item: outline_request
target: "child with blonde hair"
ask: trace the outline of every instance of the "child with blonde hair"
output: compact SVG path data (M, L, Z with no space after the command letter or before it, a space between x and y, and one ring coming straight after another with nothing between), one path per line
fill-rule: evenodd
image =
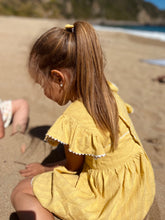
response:
M48 167L42 165L37 163L27 165L25 169L21 171L22 176L27 177L18 184L13 191L11 196L11 200L20 220L28 219L43 220L53 220L55 215L62 219L71 220L76 220L80 219L85 220L140 220L144 219L153 201L155 192L154 176L151 164L145 152L128 115L131 110L117 94L117 88L112 84L107 82L104 72L103 52L94 29L88 22L78 21L72 25L68 25L64 28L59 28L55 27L49 30L40 37L35 43L32 48L29 59L29 72L33 79L42 86L45 95L60 105L64 105L70 101L72 102L69 106L48 131L44 140L56 147L61 142L64 146L66 159Z

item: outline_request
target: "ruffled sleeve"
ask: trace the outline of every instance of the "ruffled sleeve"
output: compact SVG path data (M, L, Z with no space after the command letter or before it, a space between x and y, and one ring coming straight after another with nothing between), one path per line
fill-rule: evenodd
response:
M81 123L82 120L77 120L74 118L70 117L66 114L64 114L60 117L59 117L52 127L49 130L46 135L45 139L49 144L53 146L57 146L60 143L62 143L69 146L69 151L74 153L78 155L85 155L92 156L96 158L100 157L105 156L105 148L110 145L110 138L108 133L107 131L107 135L103 134L98 128L96 128L94 122L92 126L92 122L87 120L87 125L89 126L85 126L84 123Z

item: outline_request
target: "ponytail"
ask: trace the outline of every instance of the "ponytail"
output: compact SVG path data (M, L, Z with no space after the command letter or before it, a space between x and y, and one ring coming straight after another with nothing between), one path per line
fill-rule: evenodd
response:
M116 149L118 141L118 112L116 102L111 90L107 82L103 71L104 67L103 58L103 54L101 46L94 29L91 25L86 22L80 21L74 23L74 29L76 44L76 89L78 97L82 100L89 113L93 118L96 123L101 129L105 130L105 129L110 131L110 136L112 143L112 150Z

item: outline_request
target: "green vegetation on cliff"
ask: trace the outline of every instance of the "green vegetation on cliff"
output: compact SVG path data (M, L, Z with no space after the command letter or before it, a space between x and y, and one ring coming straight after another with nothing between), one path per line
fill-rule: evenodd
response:
M156 20L156 21L161 22L165 20L165 11L160 11L157 7L150 3L146 2L143 0L7 0L0 0L0 15L12 15L21 16L36 17L59 18L64 18L87 19L97 19L97 18L101 19L114 20L133 21L137 21L149 23Z

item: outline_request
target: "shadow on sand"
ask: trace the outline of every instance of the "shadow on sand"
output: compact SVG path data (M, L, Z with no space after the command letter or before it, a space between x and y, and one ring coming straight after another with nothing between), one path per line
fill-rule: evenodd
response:
M19 211L19 213L18 211L16 215L16 212L13 212L10 216L9 220L19 220L19 219L18 217L19 215L21 219L21 216L23 219L23 216L26 216L27 219L32 220L36 220L36 216L34 212L32 211ZM17 215L18 213L18 216Z

